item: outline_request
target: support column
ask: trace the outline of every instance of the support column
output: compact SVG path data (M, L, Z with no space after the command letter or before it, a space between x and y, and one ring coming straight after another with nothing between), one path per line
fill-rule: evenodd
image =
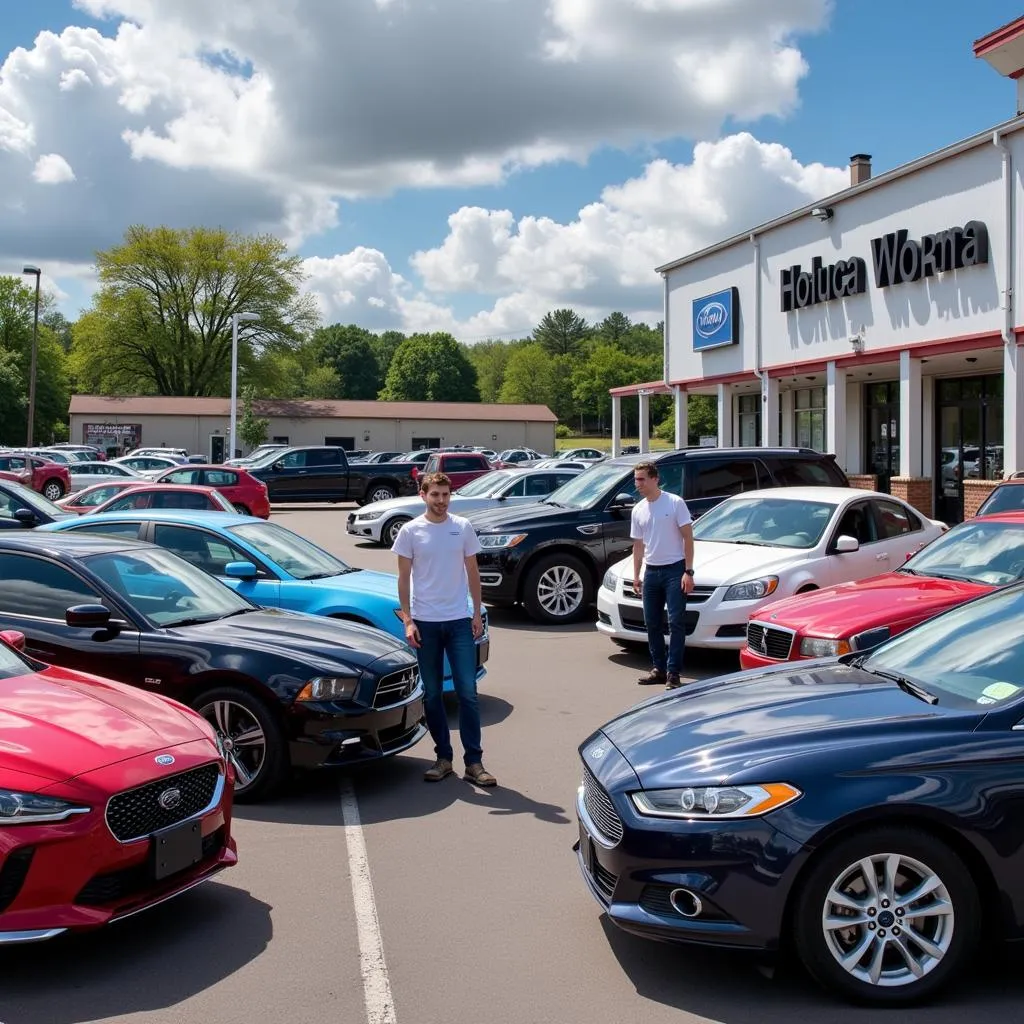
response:
M900 352L900 397L898 442L900 455L900 476L909 479L918 479L922 477L923 468L922 457L922 402L921 359L913 357L909 351Z
M795 429L795 392L791 390L783 391L781 396L782 428L781 445L785 447L794 447Z
M1004 447L1003 470L1004 477L1018 470L1024 469L1024 350L1015 343L1004 346L1003 443Z
M612 395L612 456L615 457L621 454L621 397L618 395Z
M770 377L766 372L762 379L761 410L761 444L770 447L779 445L779 391L778 380Z
M683 388L677 385L675 389L674 401L675 421L675 428L674 445L677 450L688 446L688 394Z
M638 398L639 405L638 424L639 446L641 453L645 454L649 452L650 448L649 395L646 391L640 390Z
M730 388L724 384L719 384L717 388L718 436L718 447L730 447L733 443L733 422L732 393Z
M829 361L826 366L826 449L835 454L838 465L845 471L847 464L847 440L846 389L845 372L837 367L836 361Z

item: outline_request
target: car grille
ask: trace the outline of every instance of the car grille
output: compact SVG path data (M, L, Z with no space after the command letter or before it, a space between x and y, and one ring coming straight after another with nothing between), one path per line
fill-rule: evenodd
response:
M629 605L619 605L619 614L624 628L635 631L646 633L647 629L645 617L642 609ZM684 631L687 636L693 633L699 620L699 611L687 609L684 615ZM662 632L668 634L668 624L667 619L663 614L662 623Z
M702 604L707 602L714 593L716 588L704 586L695 586L691 592L686 598L688 607ZM629 597L640 600L634 590L633 585L631 580L623 580L623 595Z
M211 763L191 770L168 777L116 795L107 803L106 820L110 831L121 843L142 838L154 832L181 822L206 808L213 798L221 770L217 763ZM180 792L180 801L169 810L159 804L160 796L173 788Z
M0 868L0 912L6 910L17 897L27 876L35 850L35 847L22 847L9 854Z
M621 840L623 833L623 825L606 791L585 767L583 776L584 798L584 806L594 826L598 829L605 841L613 845Z
M373 708L384 708L398 703L411 695L415 690L418 680L418 672L415 666L383 676L378 682L373 702Z
M600 863L595 856L592 861L590 868L591 876L604 897L610 901L613 896L615 887L617 883L618 876L604 868Z
M794 638L794 634L790 631L767 626L761 623L750 621L747 627L747 648L753 652L777 660L785 660L789 658Z

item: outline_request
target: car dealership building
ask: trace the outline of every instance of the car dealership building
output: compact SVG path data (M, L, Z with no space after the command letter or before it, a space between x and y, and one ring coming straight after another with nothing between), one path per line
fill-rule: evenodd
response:
M650 394L675 394L676 446L686 445L688 396L713 395L718 403L718 445L802 445L832 452L854 482L904 496L924 512L952 523L971 513L995 480L1024 466L1024 298L1024 260L1017 258L1024 234L1024 24L1024 17L975 42L975 54L1018 83L1017 118L873 178L869 155L851 157L849 189L658 268L664 280L665 355L663 380L613 389L613 449L618 450L622 398L639 398L641 430L645 432Z

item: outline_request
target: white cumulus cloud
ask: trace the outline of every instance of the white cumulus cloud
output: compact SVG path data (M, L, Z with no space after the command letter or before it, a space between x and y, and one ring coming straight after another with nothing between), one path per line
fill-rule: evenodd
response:
M75 177L74 171L68 163L60 154L50 153L39 157L35 164L33 172L33 178L37 183L46 184L59 184L74 181Z

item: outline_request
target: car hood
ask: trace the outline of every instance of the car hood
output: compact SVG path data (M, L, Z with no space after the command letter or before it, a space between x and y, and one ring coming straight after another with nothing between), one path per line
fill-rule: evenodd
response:
M185 637L194 642L203 642L281 657L320 672L358 672L379 658L407 649L405 644L381 630L348 621L296 612L263 609L211 622L171 628L170 633Z
M550 526L578 521L581 510L540 503L530 503L471 512L468 517L477 533L501 531L510 528L517 530L525 530L537 526Z
M804 662L801 667L742 673L655 698L608 723L602 730L628 761L645 787L708 784L743 775L747 781L777 781L763 776L763 765L827 748L851 750L859 743L875 745L889 737L903 736L910 732L969 728L983 717L982 713L958 711L927 704L900 689L894 683L856 668L831 661Z
M337 576L314 580L296 581L304 586L325 594L343 592L346 596L365 595L391 599L398 608L397 578L395 574L366 570L358 570Z
M703 586L716 586L749 580L761 575L780 572L813 556L815 549L792 549L764 546L735 544L694 540L694 582ZM632 554L613 565L616 577L632 579Z
M894 625L907 620L918 621L992 590L992 586L893 572L778 601L757 615L759 620L796 629L803 633L825 638L845 638L869 628Z
M0 680L0 768L59 782L131 758L211 736L209 728L193 712L165 698L94 676L51 667L41 672Z
M425 506L422 499L417 495L413 496L399 497L368 503L355 511L356 516L364 517L368 514L380 512L384 513L396 511L408 512L415 516L423 512ZM454 504L454 495L451 503Z

